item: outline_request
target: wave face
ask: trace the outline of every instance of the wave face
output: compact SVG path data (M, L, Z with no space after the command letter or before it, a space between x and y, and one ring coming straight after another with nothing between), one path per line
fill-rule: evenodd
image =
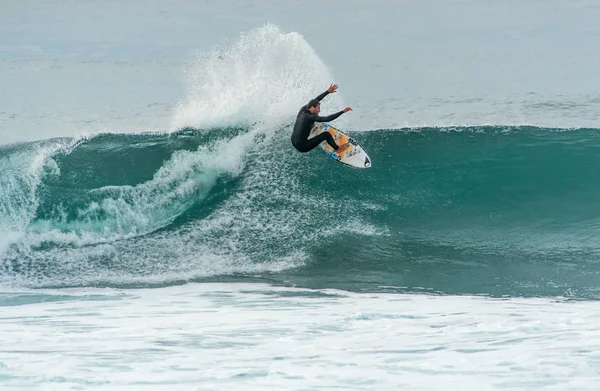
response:
M374 163L370 170L354 170L334 162L319 151L298 155L289 144L289 126L274 130L269 138L254 136L242 155L237 154L238 140L252 134L252 127L233 127L198 130L186 129L174 133L129 135L105 134L85 139L59 139L5 146L0 149L0 274L4 283L32 286L162 286L193 280L266 279L277 283L371 291L390 290L424 290L448 293L481 293L495 295L560 295L595 298L600 244L597 233L600 222L600 185L597 179L599 134L597 129L550 129L523 127L436 128L380 130L353 133L370 154Z

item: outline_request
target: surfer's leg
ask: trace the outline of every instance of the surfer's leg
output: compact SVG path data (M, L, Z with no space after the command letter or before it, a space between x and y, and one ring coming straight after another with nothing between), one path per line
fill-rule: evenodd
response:
M324 132L316 136L303 142L301 148L301 152L306 152L310 151L315 148L325 140L334 150L338 150L338 146L335 142L332 136L329 132Z

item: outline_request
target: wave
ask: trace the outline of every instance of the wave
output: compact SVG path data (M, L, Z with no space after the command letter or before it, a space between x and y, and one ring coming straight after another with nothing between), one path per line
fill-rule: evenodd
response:
M82 140L53 140L0 148L1 173L0 230L5 233L0 258L3 279L37 286L160 284L223 276L251 276L302 270L310 276L323 257L337 267L323 273L340 277L338 267L347 267L358 273L413 260L479 267L489 266L492 259L505 267L519 259L549 265L586 265L585 274L593 270L600 245L596 234L600 221L600 186L596 178L600 138L596 129L554 129L492 126L488 127L373 130L353 134L373 157L373 168L357 171L338 164L317 151L307 154L296 154L289 144L289 126L274 131L269 142L260 139L242 156L224 153L229 145L250 132L250 128L185 129L176 133L128 135L106 134Z
M329 70L299 33L282 34L275 26L268 25L243 35L231 46L200 54L188 64L186 78L187 94L174 111L172 127L166 132L131 134L110 133L78 138L61 138L0 146L0 284L32 287L169 285L190 281L257 279L283 284L362 290L423 290L449 293L544 294L597 297L599 293L593 278L598 272L600 209L597 170L598 129L503 126L384 129L359 129L350 133L366 148L374 164L369 170L356 170L340 165L318 150L300 155L289 145L290 125L298 107L332 81ZM339 93L324 103L324 112L342 106Z

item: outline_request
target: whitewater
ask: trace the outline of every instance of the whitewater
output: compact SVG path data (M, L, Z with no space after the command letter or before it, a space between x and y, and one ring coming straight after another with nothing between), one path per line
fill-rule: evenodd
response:
M343 9L343 2L294 5L266 1L236 2L235 13L224 5L179 0L167 6L157 2L74 3L54 0L33 9L14 4L1 4L0 79L0 304L0 385L1 389L95 390L338 389L594 390L600 378L598 309L600 268L599 133L598 54L592 50L600 8L593 2L480 3L467 1L394 3L380 0ZM318 151L296 154L288 139L297 109L336 81L341 89L321 103L323 114L350 105L354 110L334 122L364 146L374 162L368 171L342 166ZM336 20L335 28L309 16L315 10Z

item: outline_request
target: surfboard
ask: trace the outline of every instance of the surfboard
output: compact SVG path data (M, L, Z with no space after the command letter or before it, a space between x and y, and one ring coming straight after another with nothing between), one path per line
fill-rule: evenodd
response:
M371 167L371 160L368 155L360 145L356 141L339 130L326 123L316 122L309 135L309 139L316 136L321 133L326 131L331 134L338 145L348 142L351 145L345 150L340 153L338 153L330 146L325 141L320 144L320 146L328 156L341 163L356 168L367 168Z

